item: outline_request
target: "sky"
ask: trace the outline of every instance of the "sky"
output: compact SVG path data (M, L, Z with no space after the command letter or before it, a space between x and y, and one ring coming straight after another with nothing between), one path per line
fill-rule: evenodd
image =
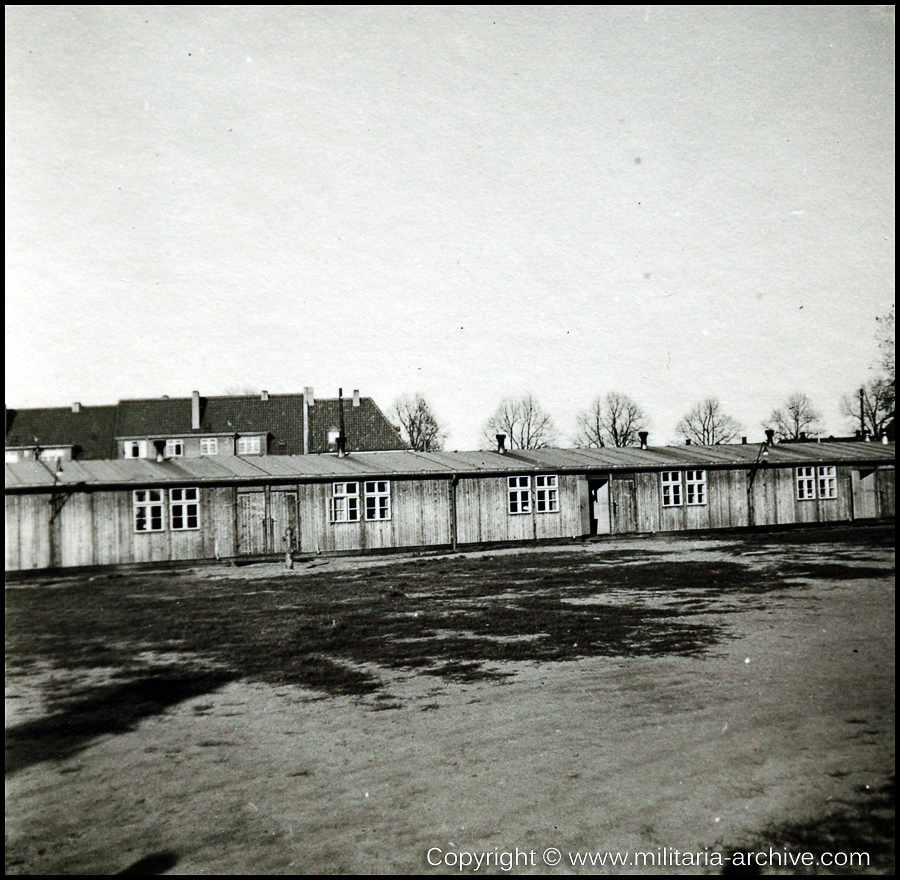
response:
M503 398L533 393L570 443L579 411L610 390L629 394L649 413L650 445L677 442L676 423L696 401L715 395L754 442L772 410L794 391L806 392L823 415L826 434L849 430L838 401L872 376L878 357L875 322L894 302L894 12L890 6L75 6L6 6L6 406L14 407L110 404L121 398L220 394L248 389L329 397L358 388L387 411L398 395L421 392L450 431L447 449L478 448L484 423Z

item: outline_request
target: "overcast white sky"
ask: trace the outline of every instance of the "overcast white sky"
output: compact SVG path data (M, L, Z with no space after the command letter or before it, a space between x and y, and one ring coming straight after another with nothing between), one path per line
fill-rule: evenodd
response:
M476 448L481 427L503 396L534 392L568 438L577 411L609 389L631 394L651 416L651 444L673 441L678 418L700 397L717 394L754 440L771 409L796 389L808 393L826 416L828 431L845 431L837 401L869 377L877 356L875 317L888 311L894 298L894 13L888 6L555 7L6 6L6 403L14 407L112 403L121 397L211 395L242 387L332 396L358 388L386 409L400 393L422 391L451 430L449 448Z

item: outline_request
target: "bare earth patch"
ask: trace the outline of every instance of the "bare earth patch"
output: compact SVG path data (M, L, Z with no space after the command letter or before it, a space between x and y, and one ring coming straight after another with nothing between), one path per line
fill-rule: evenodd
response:
M874 874L891 870L894 754L893 531L875 527L708 538L660 538L418 558L319 560L287 573L272 565L146 573L50 576L13 583L7 589L7 872L12 873L116 873L147 859L136 871L176 873L451 872L427 863L426 852L541 850L726 852L738 848L871 849ZM604 873L719 873L719 869L670 866L654 869L606 866ZM518 873L597 873L564 860L558 866L521 868Z

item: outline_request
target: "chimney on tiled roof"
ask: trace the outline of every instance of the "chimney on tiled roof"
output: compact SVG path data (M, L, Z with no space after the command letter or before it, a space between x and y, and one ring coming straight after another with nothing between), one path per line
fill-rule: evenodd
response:
M261 401L268 401L269 397L269 394L267 390L262 390L260 394L260 397Z
M360 393L358 389L353 390L353 407L360 407Z
M309 408L314 402L314 393L312 387L305 387L303 392L302 425L302 454L309 454Z
M748 441L748 440L747 436L743 436L742 435L741 440L742 445L747 445Z
M504 454L506 451L506 434L496 434L497 448L497 452L500 454Z
M686 438L685 441L685 445L691 445L692 441L691 442L691 438Z
M73 402L71 406L71 412L76 413L80 412L81 408L81 403L79 402Z
M765 429L766 441L766 445L770 447L774 445L774 437L775 433L774 429Z
M200 429L200 395L198 390L192 391L191 420L191 429L196 431Z
M648 443L647 443L649 435L647 431L639 431L638 435L640 442L640 448L645 451L648 447Z
M346 440L343 403L342 388L340 388L338 397L339 411L339 434L337 443L338 449L338 457L345 457L346 453Z

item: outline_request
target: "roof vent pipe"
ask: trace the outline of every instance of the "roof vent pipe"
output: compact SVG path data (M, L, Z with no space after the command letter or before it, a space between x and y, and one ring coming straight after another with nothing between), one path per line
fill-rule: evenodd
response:
M71 412L76 413L80 412L81 408L81 403L79 402L73 402L71 406Z
M766 445L770 447L774 445L774 437L775 433L774 429L765 429L766 441Z
M647 439L648 440L648 431L639 431L638 435L640 442L640 448L645 451L648 447Z
M358 389L353 390L353 407L360 407L360 393Z
M497 448L497 452L500 454L504 454L506 451L506 434L496 434Z
M199 391L195 390L192 392L191 415L191 429L196 431L200 429L200 396Z

